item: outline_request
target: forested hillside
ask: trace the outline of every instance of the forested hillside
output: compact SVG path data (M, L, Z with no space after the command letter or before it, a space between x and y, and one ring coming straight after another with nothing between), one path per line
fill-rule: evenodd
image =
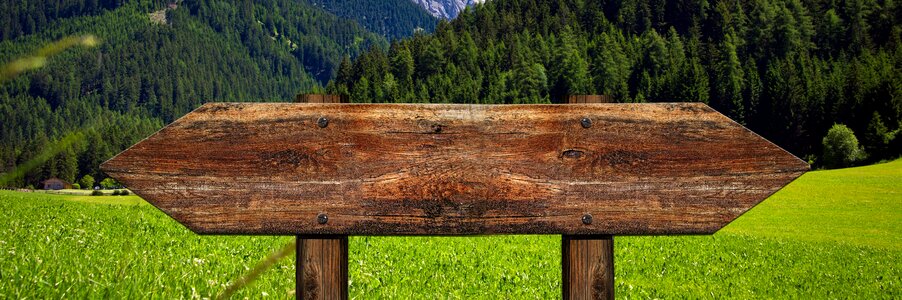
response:
M390 39L396 39L411 36L418 29L428 32L433 32L438 19L410 0L382 0L378 1L358 0L307 0L312 4L322 8L338 16L354 20L368 30L382 35Z
M821 141L833 123L844 123L853 129L873 160L899 155L902 138L894 138L902 120L902 50L900 46L902 7L891 1L756 0L752 1L644 0L621 1L537 0L492 0L467 11L451 22L441 22L433 35L420 35L393 43L387 52L377 48L340 66L336 79L327 87L331 92L345 94L360 102L548 103L569 94L606 94L621 102L660 102L685 101L704 102L801 157L815 160L821 152Z
M7 172L34 158L56 141L72 132L80 133L76 142L45 163L7 185L13 186L38 185L43 178L58 177L70 181L85 175L103 178L98 169L99 163L205 102L216 101L289 101L296 93L311 89L331 79L342 56L354 56L368 48L388 47L384 37L367 31L355 23L300 1L282 0L261 2L245 1L180 1L171 7L164 1L72 1L49 1L43 6L30 1L5 1L3 15L4 39L0 44L0 62L4 63L33 52L42 46L66 36L90 33L100 37L101 46L91 49L73 49L51 59L45 67L0 83L0 117L3 121L0 138L0 173ZM161 10L166 16L164 23L152 22L148 13Z
M25 35L37 33L45 28L55 20L76 17L97 15L116 8L124 3L120 0L95 0L91 1L79 0L56 0L34 1L6 0L0 0L0 7L4 7L0 12L0 40L7 40ZM145 9L149 9L156 5L163 3L165 1L145 1L139 4Z

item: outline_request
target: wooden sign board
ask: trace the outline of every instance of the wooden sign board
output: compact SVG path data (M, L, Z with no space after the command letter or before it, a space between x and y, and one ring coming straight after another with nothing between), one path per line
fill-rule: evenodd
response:
M666 104L482 105L207 103L102 165L102 169L152 204L197 233L212 234L335 235L415 235L538 234L591 235L712 234L809 169L804 162L705 105L688 103Z

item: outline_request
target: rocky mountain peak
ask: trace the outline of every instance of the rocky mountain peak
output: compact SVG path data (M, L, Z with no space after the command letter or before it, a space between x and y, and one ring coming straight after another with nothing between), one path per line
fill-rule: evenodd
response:
M462 11L467 7L478 3L482 3L486 0L411 0L423 7L431 14L437 17L447 19L453 19Z

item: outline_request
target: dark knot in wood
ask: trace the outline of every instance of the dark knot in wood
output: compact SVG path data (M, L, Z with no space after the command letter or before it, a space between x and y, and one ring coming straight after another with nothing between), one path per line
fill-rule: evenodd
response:
M581 220L582 220L583 224L588 225L592 224L593 220L593 218L591 214L584 214Z
M587 117L585 117L581 119L581 122L580 122L583 128L589 128L591 127L593 123L591 119Z
M322 213L317 216L317 222L320 224L326 224L328 221L328 217L326 214Z
M585 152L581 150L575 149L570 149L562 152L561 157L561 158L570 159L577 159L577 160L582 158L585 156Z
M318 127L323 128L327 127L329 123L329 119L325 117L320 117L317 122Z
M418 117L417 121L418 133L427 134L439 134L443 132L447 126L440 121L435 121L424 119Z

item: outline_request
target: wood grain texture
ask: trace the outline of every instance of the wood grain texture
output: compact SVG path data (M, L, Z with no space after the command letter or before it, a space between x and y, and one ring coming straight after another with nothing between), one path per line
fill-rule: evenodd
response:
M296 298L309 300L320 299L324 300L341 299L348 299L348 241L347 236L317 236L313 237L297 236L296 276Z
M210 103L201 107L102 165L103 170L196 233L219 234L461 235L466 234L711 234L809 169L807 164L703 104L462 105ZM585 215L594 216L591 225L581 221ZM329 218L323 225L317 219L321 213ZM327 127L319 127L321 118L329 119ZM592 125L585 129L583 119L589 119Z
M316 94L298 94L295 99L294 103L347 103L346 99L340 95Z
M608 95L569 95L567 100L569 104L575 104L596 103L613 103L615 102L612 96Z
M562 237L562 279L563 299L614 299L614 256L613 237L609 235L599 236L566 236Z

